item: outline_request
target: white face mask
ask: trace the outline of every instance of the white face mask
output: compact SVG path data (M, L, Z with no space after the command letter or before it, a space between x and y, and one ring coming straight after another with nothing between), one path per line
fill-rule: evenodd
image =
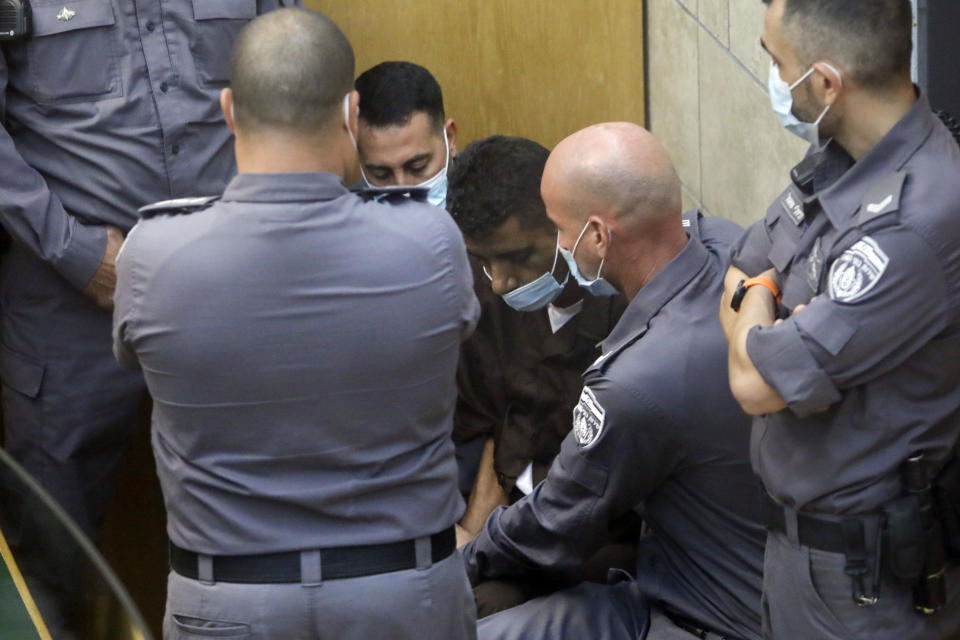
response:
M772 60L768 78L768 89L772 106L774 111L782 125L790 132L805 140L812 145L819 145L819 125L830 109L830 104L823 110L814 123L801 122L793 113L793 100L792 91L815 72L813 66L791 86L781 79L778 66ZM824 62L838 77L842 87L842 77L839 71L828 63Z
M434 176L416 185L413 185L409 188L424 189L428 189L427 201L431 204L441 208L445 208L448 182L447 178L450 156L449 143L446 128L444 128L443 133L446 157L444 167ZM364 184L369 188L377 188L369 182L364 172L361 163L361 174Z

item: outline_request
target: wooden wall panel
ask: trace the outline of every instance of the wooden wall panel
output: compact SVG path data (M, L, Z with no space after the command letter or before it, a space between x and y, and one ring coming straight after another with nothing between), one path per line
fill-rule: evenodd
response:
M497 133L524 136L551 147L571 132L595 122L621 120L644 123L643 13L641 0L306 0L310 7L324 12L340 25L351 41L357 54L357 74L383 60L410 60L429 68L443 87L446 110L460 126L461 146L474 139Z

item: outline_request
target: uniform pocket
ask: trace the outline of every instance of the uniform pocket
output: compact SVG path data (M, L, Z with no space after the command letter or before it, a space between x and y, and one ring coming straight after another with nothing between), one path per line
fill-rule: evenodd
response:
M249 637L250 633L249 625L242 623L209 619L172 613L172 619L175 629L175 639L180 640L188 640L194 638L233 638L240 639Z
M0 378L5 386L30 398L36 398L40 391L44 374L44 365L11 350L6 347L0 347Z
M247 22L257 16L257 0L192 0L196 28L191 37L191 48L200 81L205 85L224 86L229 81L230 69L230 55L233 43L237 35Z
M859 607L853 602L851 578L846 575L843 570L845 559L843 555L825 552L805 547L803 551L806 556L809 582L804 588L805 594L804 599L812 614L820 618L822 623L839 637L852 638L856 636L851 633L842 620L848 615L859 616Z
M63 100L102 99L122 95L116 23L111 0L69 0L51 4L34 1L32 5L33 34L14 49L19 49L22 65L11 64L11 84L21 88L39 103L50 103ZM15 50L12 58L18 59Z

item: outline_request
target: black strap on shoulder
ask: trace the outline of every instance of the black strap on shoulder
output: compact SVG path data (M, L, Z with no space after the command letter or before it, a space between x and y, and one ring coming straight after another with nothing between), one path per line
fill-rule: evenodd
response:
M953 136L959 145L960 143L960 123L957 119L947 112L942 110L939 110L934 112L941 120Z
M359 196L365 201L373 201L395 203L402 202L405 197L420 202L426 202L430 189L424 188L401 185L400 186L378 187L364 187L352 189L351 192Z
M193 213L208 208L215 202L220 199L219 195L215 196L209 196L182 198L158 202L140 208L138 212L142 219L147 219L155 217L159 215L180 215Z

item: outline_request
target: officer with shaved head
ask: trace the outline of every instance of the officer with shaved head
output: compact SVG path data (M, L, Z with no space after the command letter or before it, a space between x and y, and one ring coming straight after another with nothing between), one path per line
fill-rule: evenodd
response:
M602 347L602 355L587 369L571 430L545 480L521 501L493 512L480 534L462 550L471 580L537 575L574 568L605 542L613 525L634 511L642 515L651 532L639 539L635 580L623 572L608 585L585 583L526 603L479 621L480 638L674 638L697 637L760 638L760 592L764 531L756 498L759 488L748 462L749 420L733 399L726 380L726 345L715 311L726 266L727 246L741 231L734 223L681 210L680 183L670 159L658 141L641 127L624 122L592 126L563 140L549 156L540 186L547 213L559 232L559 250L578 283L594 293L618 291L631 302Z
M463 510L450 435L456 395L455 374L461 340L471 333L480 312L462 237L446 212L402 194L375 202L350 193L343 183L356 163L357 92L353 90L354 53L342 31L323 14L290 8L255 19L240 35L233 53L231 84L221 95L222 110L236 137L237 175L220 197L169 201L150 206L127 239L119 259L114 332L114 351L122 364L141 368L154 401L153 446L167 509L171 556L164 637L467 639L475 636L475 606L461 560L455 555L454 523Z

